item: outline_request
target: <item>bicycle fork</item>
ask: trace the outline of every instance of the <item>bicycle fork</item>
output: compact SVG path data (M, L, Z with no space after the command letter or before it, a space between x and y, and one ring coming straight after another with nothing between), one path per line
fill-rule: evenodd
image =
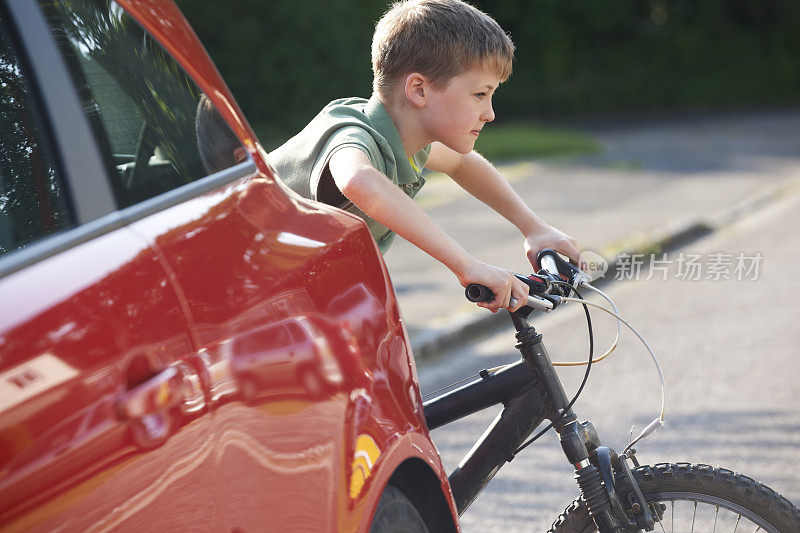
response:
M424 408L428 429L433 429L494 405L503 403L502 411L449 477L452 493L460 516L505 463L511 461L520 446L545 418L553 421L564 453L575 469L575 477L592 516L602 533L621 531L620 522L614 517L614 510L622 511L617 497L612 483L604 483L604 477L614 476L612 472L601 471L590 461L590 454L597 451L600 446L599 437L590 422L580 423L571 408L560 380L542 342L542 337L527 321L527 316L518 312L511 314L517 333L518 347L523 359L494 373L482 373L480 379L426 402ZM647 515L648 526L652 526L652 518Z

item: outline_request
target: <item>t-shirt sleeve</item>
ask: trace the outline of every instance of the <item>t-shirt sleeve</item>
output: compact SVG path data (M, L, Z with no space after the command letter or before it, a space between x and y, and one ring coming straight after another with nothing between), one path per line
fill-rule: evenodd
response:
M383 159L380 155L380 150L376 141L368 131L357 126L347 126L337 130L330 135L320 151L319 155L312 168L309 184L312 198L320 201L319 192L336 186L332 182L328 166L331 156L339 150L346 147L354 147L363 151L369 158L374 168L385 173ZM322 183L327 181L331 183Z

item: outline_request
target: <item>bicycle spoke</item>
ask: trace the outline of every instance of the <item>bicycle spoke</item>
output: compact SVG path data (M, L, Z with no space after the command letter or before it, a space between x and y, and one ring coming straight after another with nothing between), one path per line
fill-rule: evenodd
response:
M719 506L716 506L715 516L714 519L714 523L712 533L715 533L716 529L717 522L719 511Z
M663 522L661 521L658 522L658 523L660 526L663 532L666 533L665 529L664 528Z
M735 525L734 532L732 533L736 533L736 531L738 528L738 526L742 517L742 516L740 513L737 518L737 520Z
M671 502L672 512L672 521L671 532L674 533L674 501Z
M693 533L694 529L696 515L697 507L697 502L694 502L694 510L692 520L691 533Z

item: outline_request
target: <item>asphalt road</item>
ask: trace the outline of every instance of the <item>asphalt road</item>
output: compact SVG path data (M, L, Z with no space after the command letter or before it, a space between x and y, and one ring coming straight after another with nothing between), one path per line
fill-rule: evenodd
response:
M667 281L659 269L648 281L649 265L642 266L640 279L617 281L605 287L624 315L650 342L664 369L668 390L667 425L637 447L640 462L688 461L722 466L752 476L800 505L800 337L798 333L800 285L796 267L800 252L800 195L784 199L734 225L667 255ZM464 532L544 531L578 493L571 471L552 431L505 466L461 519ZM593 368L588 385L573 409L581 419L591 419L605 444L620 450L626 445L632 424L641 429L657 415L660 404L659 379L649 356L632 334L624 333L620 348L605 361ZM419 372L423 394L484 368L518 359L511 327L420 365ZM575 360L586 356L588 345L582 309L571 304L535 321L553 360ZM448 470L452 470L499 411L495 408L434 431L432 435ZM604 350L615 332L614 321L593 312L597 347ZM576 389L583 375L583 369L566 369L560 372L569 395ZM735 271L736 256L742 254L750 268L759 252L758 274ZM693 280L695 273L686 267L688 259L700 255L700 280ZM715 253L731 254L733 263L727 263ZM681 256L684 262L682 276L676 271ZM727 274L735 279L703 279Z

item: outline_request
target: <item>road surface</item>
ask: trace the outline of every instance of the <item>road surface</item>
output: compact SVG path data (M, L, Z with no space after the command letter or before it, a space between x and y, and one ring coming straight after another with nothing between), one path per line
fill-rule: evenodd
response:
M663 366L668 389L667 425L638 446L640 462L687 461L718 465L744 473L782 493L796 505L800 504L800 314L797 263L800 253L800 195L785 199L725 229L670 254L653 275L646 261L638 279L618 281L605 287L623 313L651 344ZM578 493L571 471L552 431L505 466L461 519L464 532L544 531ZM648 355L632 334L623 333L622 346L604 362L593 368L587 387L573 409L581 419L591 419L605 444L620 450L626 445L632 424L640 430L658 414L660 399L658 376ZM478 370L518 359L511 328L422 364L419 371L423 394ZM585 357L588 347L583 311L572 304L534 322L554 361ZM470 417L431 433L449 471L453 469L499 410L494 409ZM593 311L597 348L604 349L613 337L614 323ZM567 369L561 372L568 394L577 389L584 370ZM760 253L757 273L734 270L740 254L750 268ZM700 281L688 266L694 256L700 256Z

